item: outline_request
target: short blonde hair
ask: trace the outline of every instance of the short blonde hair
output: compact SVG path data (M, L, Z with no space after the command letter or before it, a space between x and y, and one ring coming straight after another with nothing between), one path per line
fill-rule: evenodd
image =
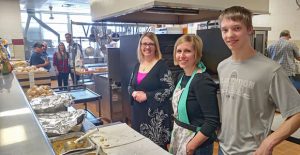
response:
M249 10L243 7L239 6L232 6L232 7L225 9L220 15L218 19L219 19L219 24L221 25L222 20L227 19L229 19L233 21L238 21L243 23L248 29L252 29L253 28L252 21L252 12Z
M141 48L142 40L144 37L148 37L150 39L154 42L155 50L155 59L156 57L159 61L162 57L162 54L161 53L159 44L156 34L155 34L151 32L147 32L143 34L140 39L139 42L137 50L137 56L138 60L140 63L144 60L144 56L141 51Z
M193 47L196 52L195 53L195 59L197 63L197 65L200 61L202 57L202 52L203 44L202 39L198 36L189 34L185 34L187 35L184 35L177 39L177 40L174 46L173 54L174 64L175 66L179 64L178 63L176 59L176 54L177 48L179 45L187 42L192 44Z

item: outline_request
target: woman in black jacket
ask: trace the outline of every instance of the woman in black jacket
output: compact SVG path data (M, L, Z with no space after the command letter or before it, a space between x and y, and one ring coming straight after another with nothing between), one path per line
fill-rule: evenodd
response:
M174 91L172 101L175 120L171 142L170 152L176 155L212 155L213 151L213 143L216 138L215 131L220 126L219 115L216 92L217 92L217 87L209 75L205 71L205 67L201 61L202 53L202 40L198 37L194 35L183 35L175 42L173 57L174 55L174 64L180 66L185 72L179 76L179 81Z
M172 127L171 118L172 112L171 97L174 87L172 78L171 73L166 64L161 58L161 53L157 38L155 34L151 32L147 32L141 36L138 47L137 53L139 62L136 65L132 73L128 88L129 94L131 98L132 110L132 128L145 136L163 148L167 150L167 144L169 144L171 135Z

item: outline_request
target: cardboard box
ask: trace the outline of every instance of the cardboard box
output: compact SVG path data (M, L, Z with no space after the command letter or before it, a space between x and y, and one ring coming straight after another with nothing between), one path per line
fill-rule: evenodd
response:
M51 82L50 73L48 72L33 72L29 73L19 72L14 72L14 73L20 84L22 88L30 88L30 84L39 86L40 85L47 85L51 86Z

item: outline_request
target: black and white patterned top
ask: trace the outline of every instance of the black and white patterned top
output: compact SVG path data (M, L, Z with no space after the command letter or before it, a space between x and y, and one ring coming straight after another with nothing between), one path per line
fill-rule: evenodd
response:
M138 70L140 63L136 64L131 76L128 88L128 90L132 106L132 128L139 132L150 139L157 144L166 149L166 144L169 144L172 128L172 122L171 116L173 112L171 102L171 98L174 88L174 84L171 72L165 62L160 59L148 73L144 79L143 79L139 85L137 82L137 78ZM147 99L145 102L141 103L136 102L131 96L133 91L143 91L147 94Z

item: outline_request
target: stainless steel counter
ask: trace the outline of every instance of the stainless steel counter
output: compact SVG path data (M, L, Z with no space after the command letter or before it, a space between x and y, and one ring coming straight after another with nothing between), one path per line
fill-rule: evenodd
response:
M55 154L49 142L47 137L39 123L24 94L17 80L12 73L4 76L0 75L0 150L1 154L7 154L11 155L15 154L34 155L48 155Z

